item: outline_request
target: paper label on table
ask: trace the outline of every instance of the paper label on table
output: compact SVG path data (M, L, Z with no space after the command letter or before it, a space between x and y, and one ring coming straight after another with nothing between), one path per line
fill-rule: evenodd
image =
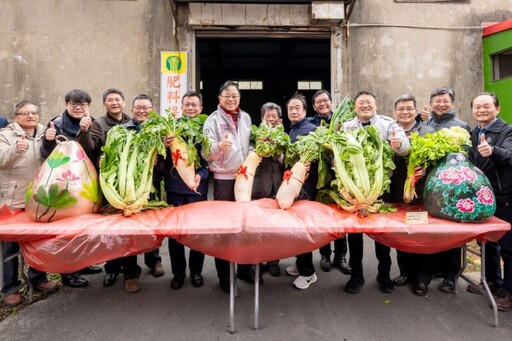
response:
M407 212L406 215L405 219L407 224L428 224L428 214L425 210L420 212Z

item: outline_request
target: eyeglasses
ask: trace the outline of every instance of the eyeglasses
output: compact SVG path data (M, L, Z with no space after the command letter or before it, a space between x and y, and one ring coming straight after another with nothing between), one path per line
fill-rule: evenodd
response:
M69 102L68 104L73 108L82 107L80 108L85 108L90 104L86 102L81 103Z
M182 105L185 107L192 107L194 108L199 107L199 103L191 103L187 102Z
M233 99L237 99L241 96L240 95L234 94L231 95L229 94L225 95L221 95L222 98L227 99L231 98Z
M152 107L146 106L135 106L132 108L136 111L141 111L141 110L145 112L147 112L152 109Z
M39 112L19 112L15 114L16 116L27 117L30 115L34 116L38 116L39 114Z
M406 111L411 112L416 110L416 108L414 107L399 107L394 109L396 110L394 111L400 112L404 112Z
M319 100L315 100L314 103L318 105L323 103L327 103L331 101L330 99L317 99Z
M432 102L437 105L442 104L449 104L453 102L450 100L436 100Z

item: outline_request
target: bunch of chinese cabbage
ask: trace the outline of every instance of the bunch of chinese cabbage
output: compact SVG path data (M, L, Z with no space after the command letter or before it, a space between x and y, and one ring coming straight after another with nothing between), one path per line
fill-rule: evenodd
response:
M330 122L325 133L329 136L341 129L344 123L351 120L357 116L357 115L354 109L354 103L349 97L345 97L332 115ZM331 171L331 159L332 153L327 152L325 148L321 148L320 152L318 166L318 176L317 189L322 189L329 185L332 178Z
M393 153L389 145L382 139L378 130L374 126L370 126L365 129L361 128L349 131L335 131L331 136L325 147L332 152L336 178L331 185L331 189L319 191L319 199L323 202L335 201L342 209L351 212L357 212L361 216L366 216L370 213L377 212L382 204L378 198L389 189L391 172L395 167L393 160Z
M118 125L109 130L105 145L101 148L104 154L100 163L100 186L105 197L112 206L123 211L124 216L129 216L142 210L148 203L152 188L154 161L157 154L165 154L165 146L162 139L165 135L162 130L155 127L143 127L139 133L133 130L128 130L124 126Z
M199 144L204 151L210 151L210 141L202 132L204 122L208 116L202 114L195 117L183 116L177 119L170 113L167 117L152 114L151 118L144 122L144 128L152 127L162 130L163 136L173 136L174 138L170 146L173 165L184 182L189 188L194 189L196 172L194 171L201 166L201 159L196 148Z
M407 176L404 187L404 202L409 203L417 196L415 190L415 185L419 179L415 174L415 168L420 167L424 169L434 165L445 156L450 153L462 152L471 145L470 136L466 129L457 126L455 127L439 129L439 131L421 136L417 133L413 132L410 139L411 145L408 161Z
M235 184L235 198L237 202L249 202L251 198L255 172L260 162L260 157L277 157L286 153L290 145L290 137L284 132L284 128L281 124L274 127L262 122L259 127L253 125L251 131L251 138L255 144L255 148L253 152L249 153L237 173Z

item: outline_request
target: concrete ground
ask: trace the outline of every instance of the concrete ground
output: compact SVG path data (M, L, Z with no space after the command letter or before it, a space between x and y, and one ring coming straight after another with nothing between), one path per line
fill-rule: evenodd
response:
M360 294L354 295L344 292L343 286L349 277L336 270L326 273L319 269L319 252L314 252L318 281L305 291L292 288L293 277L284 275L284 269L295 261L293 257L281 261L283 276L275 278L264 273L265 284L260 287L260 329L255 331L253 309L254 291L250 284L239 281L239 296L236 300L235 309L236 333L229 333L229 296L221 291L218 285L213 259L207 256L204 269L205 285L201 288L193 288L188 277L182 290L175 291L170 288L171 273L166 240L161 250L166 273L163 277L153 278L145 267L140 280L141 290L134 294L124 293L122 277L112 288L104 288L102 284L103 274L88 276L90 286L83 289L66 289L28 307L0 323L0 340L258 340L487 340L512 340L512 312L499 314L499 327L492 327L492 312L485 297L468 293L464 281L459 282L460 293L456 295L443 293L438 290L439 278L431 282L429 296L419 297L412 294L410 287L397 287L394 294L384 294L379 291L375 280L377 263L374 254L373 241L365 238L365 270L366 284ZM397 269L394 263L391 276L397 275ZM143 265L143 259L139 256L139 264Z

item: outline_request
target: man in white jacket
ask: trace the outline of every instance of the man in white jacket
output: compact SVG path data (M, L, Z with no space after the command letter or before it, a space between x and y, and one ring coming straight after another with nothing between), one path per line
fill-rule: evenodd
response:
M343 124L343 129L347 130L351 130L372 125L378 129L383 140L388 142L395 153L400 156L404 156L408 154L410 147L410 143L403 129L392 118L377 114L377 104L375 96L371 93L366 91L361 91L355 96L354 103L357 117ZM350 259L349 263L352 269L351 276L345 287L346 292L355 294L359 292L364 284L363 265L362 266L363 252L363 235L359 233L349 233L348 240L350 255ZM394 291L394 285L390 277L391 257L390 259L388 249L381 244L375 241L375 246L377 258L379 260L377 281L379 284L379 288L382 292L391 293Z

